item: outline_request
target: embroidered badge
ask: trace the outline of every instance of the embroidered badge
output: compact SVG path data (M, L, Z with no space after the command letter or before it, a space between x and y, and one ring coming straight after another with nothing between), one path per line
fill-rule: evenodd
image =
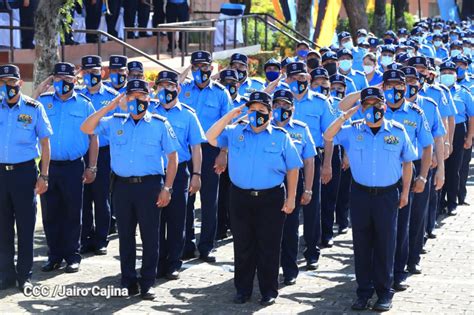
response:
M176 135L173 129L171 128L173 127L169 127L168 131L171 137L171 138L176 139Z
M185 95L186 98L189 98L191 94L190 92L186 92Z
M53 106L52 102L51 104L50 102L47 106L48 109L51 109Z
M391 135L389 136L385 136L384 138L384 142L388 144L398 144L399 142L399 138L395 136Z
M415 128L417 127L417 123L406 119L404 119L403 122L404 125L407 125Z
M298 133L290 133L290 137L293 139L300 141L302 140L302 134Z
M240 135L238 139L240 142L244 141L244 136L242 135Z
M356 138L356 140L360 142L361 141L363 141L363 137L360 133Z
M18 121L24 123L25 125L33 123L32 122L32 117L30 115L24 114L20 114L18 117Z
M119 136L123 134L123 130L118 130L117 132L117 136L118 134Z

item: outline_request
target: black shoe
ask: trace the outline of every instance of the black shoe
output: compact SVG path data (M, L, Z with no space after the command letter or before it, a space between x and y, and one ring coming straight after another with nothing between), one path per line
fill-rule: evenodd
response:
M436 239L437 236L435 234L431 233L429 233L428 235L427 233L427 238L430 239Z
M462 202L461 200L458 204L458 205L463 206L470 206L470 204L463 200Z
M200 255L199 259L202 261L203 261L207 263L214 263L216 262L216 258L213 256L208 254L206 255Z
M74 273L78 272L80 268L80 264L76 262L77 263L67 264L67 265L65 269L65 272L68 273Z
M250 300L250 296L240 294L236 294L233 300L234 303L237 304L243 304Z
M458 209L454 208L449 209L448 207L448 213L446 213L450 216L454 216L457 215L457 210Z
M19 282L18 288L20 292L25 293L25 288L29 289L30 293L33 286L30 279L28 279L23 282Z
M271 297L262 297L260 301L260 305L265 306L269 306L275 304L275 298Z
M137 283L136 283L127 287L126 286L127 291L127 295L128 297L135 296L139 294L139 287Z
M186 252L188 253L183 253L182 258L184 260L188 260L196 258L196 256L195 252Z
M420 253L421 254L426 254L427 252L428 251L424 248L423 248Z
M140 296L143 300L154 300L156 296L153 288L149 287L151 288L145 289L147 290L142 290Z
M330 239L326 241L321 241L321 246L319 247L324 248L332 248L334 244L334 243L333 239Z
M365 298L359 298L352 304L351 309L354 310L365 310L369 309L370 305L369 303L369 299Z
M107 255L107 247L103 246L105 247L101 247L95 250L94 253L96 255Z
M422 271L421 267L417 264L415 265L409 265L408 268L407 267L409 273L414 274L421 274L422 272Z
M221 233L217 234L215 239L216 241L220 241L225 239L229 237L228 236L227 232L223 232L225 233Z
M347 234L349 229L348 227L343 227L345 228L339 228L338 233L339 234Z
M92 253L95 252L95 248L93 246L89 245L85 246L81 246L79 253L82 254Z
M166 278L169 280L175 280L179 279L179 271L176 270L172 272L166 274Z
M287 285L287 286L296 284L296 278L293 277L291 278L284 279L284 284Z
M117 228L116 224L114 224L110 226L109 230L108 235L111 235L117 233Z
M394 290L398 292L407 290L409 286L408 285L405 280L402 281L394 283L393 288Z
M61 267L61 263L54 262L48 261L41 267L41 270L44 272L51 272L51 271L59 269Z
M318 265L318 263L316 262L308 262L307 261L306 270L311 271L313 271L317 269Z
M388 311L391 309L392 305L392 300L387 298L379 298L375 304L374 303L373 309L374 311L383 312Z
M0 290L5 290L15 286L16 282L15 280L0 280Z

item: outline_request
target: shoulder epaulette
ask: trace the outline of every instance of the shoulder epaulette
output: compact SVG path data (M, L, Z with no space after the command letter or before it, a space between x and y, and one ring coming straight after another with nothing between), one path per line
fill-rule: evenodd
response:
M242 96L241 97L241 101L244 101L246 104L249 100L249 98Z
M77 93L77 95L85 99L89 102L91 102L91 99L87 96L82 93Z
M293 120L293 123L296 125L303 127L307 127L308 125L306 123L299 120Z
M405 129L403 125L400 123L396 121L393 120L391 121L393 126L398 128L402 130L403 130Z
M441 88L439 89L446 91L444 92L449 92L448 86L447 88L445 85L441 84L437 85Z
M36 108L41 105L41 103L31 98L26 96L25 98L24 96L24 101L25 105L30 106Z
M355 120L351 122L352 127L353 126L357 126L361 125L364 121L364 119L357 119L359 120Z
M182 106L193 113L196 113L195 109L194 109L188 105L181 103Z
M462 89L466 90L469 94L470 92L469 88L468 88L464 85L459 85L461 88Z
M213 80L213 85L219 88L219 89L224 90L226 89L225 86L224 86L218 82L214 81Z
M418 114L422 115L424 113L422 109L419 105L412 103L410 104L410 108L411 108L417 112Z
M272 126L274 129L279 130L285 133L288 133L288 131L281 127L276 126Z
M365 75L362 71L356 70L354 70L355 73L361 75L365 77Z
M424 97L424 99L432 104L436 107L438 106L437 104L432 98L428 97Z
M114 95L118 95L119 93L118 91L111 87L107 85L103 84L104 89L108 91L110 93Z
M45 92L39 95L42 96L52 96L56 93L53 91L49 91L51 92Z
M155 118L164 122L167 121L166 117L162 116L158 114L154 114L150 115L154 118Z
M128 114L124 113L115 113L114 112L113 117L122 118L127 118L128 116Z
M251 78L251 79L262 84L266 84L265 83L262 79L254 77Z

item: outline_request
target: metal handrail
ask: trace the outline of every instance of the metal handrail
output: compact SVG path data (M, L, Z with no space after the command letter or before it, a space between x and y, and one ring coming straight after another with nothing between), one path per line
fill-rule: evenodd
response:
M14 63L14 50L15 50L13 42L13 30L34 30L34 27L27 27L13 26L12 22L10 25L0 25L0 30L2 29L6 29L10 31L10 46L9 48L10 52L9 57L9 61L10 63Z

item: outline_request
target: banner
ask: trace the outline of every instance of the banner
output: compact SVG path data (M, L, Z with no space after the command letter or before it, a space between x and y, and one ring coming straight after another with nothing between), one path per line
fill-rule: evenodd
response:
M457 22L460 22L460 20L458 8L455 2L455 0L438 0L438 4L441 18L445 20L453 20ZM425 17L428 13L426 12L422 12Z

